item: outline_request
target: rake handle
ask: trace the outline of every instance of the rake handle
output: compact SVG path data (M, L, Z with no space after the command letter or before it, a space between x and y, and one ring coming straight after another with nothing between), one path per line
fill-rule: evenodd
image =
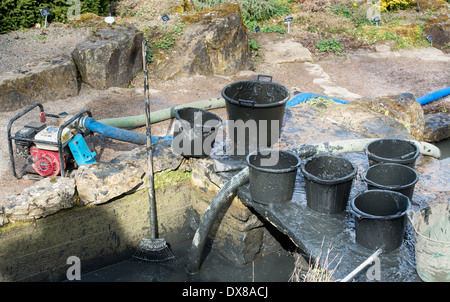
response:
M148 181L149 211L149 215L151 227L150 239L156 239L156 231L157 227L156 216L156 204L155 199L153 163L153 158L151 144L151 127L150 114L151 110L150 105L149 89L148 78L147 62L146 58L147 52L147 42L145 38L142 41L143 70L144 78L144 90L145 106L146 128L146 147L148 155Z

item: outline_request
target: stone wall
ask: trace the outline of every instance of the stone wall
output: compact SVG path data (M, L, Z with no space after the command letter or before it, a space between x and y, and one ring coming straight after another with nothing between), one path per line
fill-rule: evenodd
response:
M77 72L75 64L70 56L61 56L63 57L50 58L44 61L35 63L30 63L19 70L0 73L0 97L1 111L13 111L30 105L36 102L45 102L49 100L56 100L71 97L78 95L79 85L77 78Z
M44 218L28 222L12 223L0 228L0 281L59 281L66 280L66 271L71 266L66 263L69 256L77 256L80 260L82 274L129 258L136 249L141 239L149 237L148 200L147 190L140 190L110 202L100 205L77 206ZM190 215L189 180L176 186L157 191L156 196L158 203L158 219L159 231L167 241L173 243L182 242L191 238L193 234L186 224Z
M9 195L5 206L0 211L1 222L0 233L0 281L60 281L66 279L66 272L69 267L66 262L68 257L75 256L80 259L82 273L85 273L126 259L132 255L142 238L148 238L150 233L148 186L146 180L146 154L141 147L124 154L109 163L90 165L72 173L71 178L46 178L36 183L19 194ZM184 160L181 156L174 155L168 145L161 142L154 146L155 173L158 234L172 244L179 243L191 239L194 233L189 226L192 214L190 177L177 177L185 172L185 168L180 166ZM88 182L81 181L77 174L104 176ZM90 190L97 194L81 195ZM178 181L165 181L169 176Z

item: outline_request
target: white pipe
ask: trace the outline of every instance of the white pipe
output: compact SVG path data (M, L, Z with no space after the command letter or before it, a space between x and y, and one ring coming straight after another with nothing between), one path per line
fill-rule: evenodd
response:
M354 270L344 278L339 282L347 282L349 281L364 268L368 265L372 263L375 259L376 258L382 253L382 249L379 249L376 251L368 258Z
M362 152L367 144L379 139L381 138L369 138L367 139L359 139L339 141L325 143L313 145L316 149L318 153L328 152L337 153ZM417 145L421 154L431 156L439 159L441 155L441 152L439 148L433 144L421 141L409 140L411 142Z

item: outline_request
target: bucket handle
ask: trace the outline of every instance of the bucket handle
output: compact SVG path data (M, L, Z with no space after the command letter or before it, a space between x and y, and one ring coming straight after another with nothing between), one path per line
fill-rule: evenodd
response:
M412 151L414 152L411 152L407 154L400 156L400 159L408 159L413 156L416 152L417 151Z
M251 104L253 110L255 106L255 103L257 102L253 101L240 99L238 101L240 107L242 103L247 104Z
M261 81L260 78L270 78L270 81L267 82L272 82L272 76L268 75L265 75L261 74L257 76L257 81Z
M349 210L351 213L352 214L356 217L359 221L362 220L363 216L364 215L362 215L359 213L358 213L351 208Z

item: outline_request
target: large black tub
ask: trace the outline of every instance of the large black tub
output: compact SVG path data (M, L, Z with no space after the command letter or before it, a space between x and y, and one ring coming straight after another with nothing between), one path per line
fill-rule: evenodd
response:
M259 149L264 149L270 147L278 140L282 126L286 102L290 99L290 94L287 88L277 83L272 82L272 76L267 76L259 75L257 80L242 81L233 83L224 87L222 91L222 95L226 102L226 108L228 115L228 131L234 145L233 151L235 155L246 155ZM260 80L265 77L269 78L271 81Z

